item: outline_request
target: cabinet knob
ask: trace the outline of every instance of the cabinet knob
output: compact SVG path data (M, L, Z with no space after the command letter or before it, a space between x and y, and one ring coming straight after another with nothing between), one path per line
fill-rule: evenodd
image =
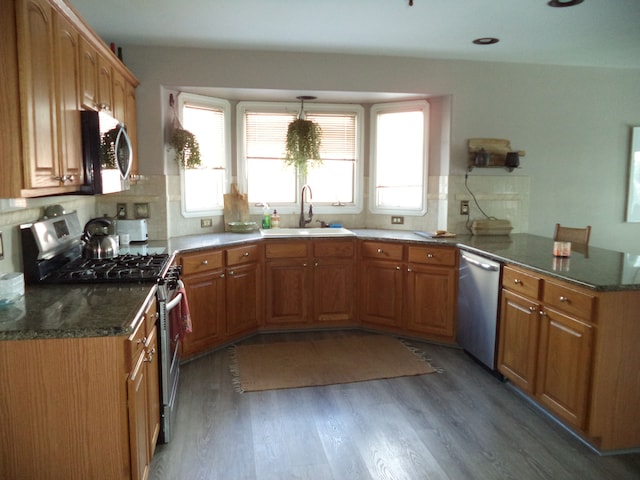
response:
M309 265L307 263L303 263L302 265L303 267L307 267Z
M208 260L204 260L200 263L203 265L208 265Z
M377 252L378 254L382 254L383 253L383 249L379 248L378 247Z
M514 279L514 284L518 285L522 285L523 282L519 279Z
M225 278L225 274L223 273L222 273L219 278Z
M316 267L320 266L319 265L319 262L315 262L314 265Z
M535 312L536 311L536 307L534 306L530 306L529 309L531 312Z
M229 275L233 276L235 273L232 269L230 272L229 270Z
M569 302L569 298L564 296L560 296L559 301L563 303L565 303Z
M427 258L433 258L434 256L432 253L428 253L427 256Z
M396 266L396 270L401 270L401 267L400 266Z
M412 270L413 269L409 268L408 267L407 272L412 272Z
M249 255L249 253L247 252L245 252L241 255L244 257L248 257Z
M145 344L147 340L147 338L145 337L141 338L143 339L138 339L136 343L139 344Z

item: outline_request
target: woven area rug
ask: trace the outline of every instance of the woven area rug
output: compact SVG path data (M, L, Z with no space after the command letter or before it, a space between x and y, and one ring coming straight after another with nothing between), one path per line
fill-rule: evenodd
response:
M340 337L310 341L301 341L260 344L242 345L231 347L231 368L235 389L240 392L256 391L347 383L406 376L427 374L435 371L427 362L420 352L407 346L397 339L381 335L365 335Z

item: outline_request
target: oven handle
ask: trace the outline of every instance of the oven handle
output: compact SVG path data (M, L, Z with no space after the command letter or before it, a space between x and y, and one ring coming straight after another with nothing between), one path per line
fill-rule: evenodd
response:
M178 293L172 300L166 303L165 308L167 313L177 306L182 300L182 293Z

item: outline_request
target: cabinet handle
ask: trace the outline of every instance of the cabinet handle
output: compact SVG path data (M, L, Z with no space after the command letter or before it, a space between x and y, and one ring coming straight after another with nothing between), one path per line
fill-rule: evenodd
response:
M56 176L52 178L62 183L71 182L74 180L74 176L72 175L64 175L60 176Z
M564 296L560 296L559 299L559 301L563 303L567 303L569 302L569 298Z
M200 263L203 265L208 265L208 260L204 260Z
M153 357L156 351L155 348L152 348L151 350L147 352L147 356L144 359L144 361L150 363L153 361Z
M427 258L433 258L434 256L432 253L428 253L427 256Z
M383 253L383 249L379 248L378 247L377 252L378 254L382 254Z
M514 284L518 285L522 285L524 283L519 279L514 279Z

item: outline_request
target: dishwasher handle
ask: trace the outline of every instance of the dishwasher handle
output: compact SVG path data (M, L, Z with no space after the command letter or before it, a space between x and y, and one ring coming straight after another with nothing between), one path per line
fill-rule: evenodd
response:
M467 256L463 254L461 254L462 256L467 262L484 270L491 271L499 271L500 269L499 265L492 264L479 261L473 258Z

